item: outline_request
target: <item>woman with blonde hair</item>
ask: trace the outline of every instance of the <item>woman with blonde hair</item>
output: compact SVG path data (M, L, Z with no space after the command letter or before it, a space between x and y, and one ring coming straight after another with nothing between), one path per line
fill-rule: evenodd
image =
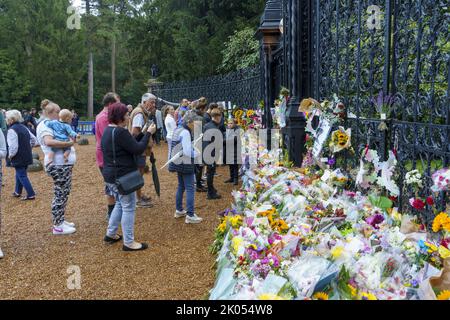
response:
M7 140L9 152L10 165L15 168L16 173L15 178L16 179L13 197L20 198L23 200L35 200L36 195L27 174L27 167L33 163L32 151L32 147L37 144L36 138L25 125L22 124L23 120L21 113L17 110L11 110L6 112L6 118L9 128L7 135ZM24 188L27 193L27 197L22 197L22 192Z
M55 133L47 125L48 120L59 120L60 106L49 100L44 100L41 104L44 118L37 127L37 138L42 150L44 154L44 163L47 174L53 179L54 185L54 196L51 207L53 226L52 231L54 235L64 235L76 233L75 224L65 221L65 212L72 185L72 174L76 159L75 149L73 147L74 141L59 141L55 139ZM52 152L52 148L61 148L61 150L72 147L72 148L66 163L63 152L55 152L53 162L50 163L50 155Z

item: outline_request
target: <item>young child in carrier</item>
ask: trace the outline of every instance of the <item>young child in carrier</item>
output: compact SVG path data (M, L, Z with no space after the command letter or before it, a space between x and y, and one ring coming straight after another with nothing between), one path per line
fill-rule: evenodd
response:
M75 132L72 128L71 123L72 123L73 115L68 109L62 109L59 114L59 120L51 120L44 122L48 127L54 131L54 139L58 141L67 142L71 139L75 141L80 138L80 135ZM52 148L52 152L49 153L49 163L53 163L55 153L62 150L64 153L64 160L66 164L71 153L71 148L62 148L64 149L56 148Z

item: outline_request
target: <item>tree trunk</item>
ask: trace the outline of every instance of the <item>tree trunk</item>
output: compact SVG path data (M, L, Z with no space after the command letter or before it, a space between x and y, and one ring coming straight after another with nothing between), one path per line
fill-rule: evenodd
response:
M94 108L93 103L94 97L93 99L94 91L94 76L93 55L91 45L90 33L88 29L88 35L87 39L89 51L88 82L88 104L87 113L88 117L92 119L94 116ZM89 16L91 12L90 10L91 8L90 2L91 1L87 0L85 2L87 15Z
M94 84L93 55L91 51L89 54L89 60L88 81L88 116L89 118L93 118L94 114L94 108L93 103L94 103L93 99L94 91Z
M111 63L111 68L112 92L116 92L116 37L114 33L112 36L112 44Z

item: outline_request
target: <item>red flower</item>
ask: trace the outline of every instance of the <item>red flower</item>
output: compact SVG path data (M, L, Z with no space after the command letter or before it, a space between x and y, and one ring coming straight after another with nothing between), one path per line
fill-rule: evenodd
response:
M450 238L445 238L447 239L442 239L441 244L444 247L448 249L450 248Z
M425 206L425 204L421 199L417 199L411 198L409 201L410 204L414 209L419 210L423 210Z
M393 202L397 201L398 198L395 196L390 196L389 199Z
M427 197L426 202L429 206L433 206L434 205L434 201L432 196L428 196L430 197Z

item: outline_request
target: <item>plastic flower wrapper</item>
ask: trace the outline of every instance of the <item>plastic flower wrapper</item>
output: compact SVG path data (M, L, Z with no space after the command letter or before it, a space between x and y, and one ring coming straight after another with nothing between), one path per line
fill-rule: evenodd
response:
M306 254L305 255L297 259L292 264L289 269L288 274L289 279L293 286L297 292L298 296L301 298L311 297L314 292L314 288L319 281L323 273L329 268L330 262L323 258L312 255Z
M306 199L306 198L300 195L298 196L288 195L284 197L283 202L283 208L280 213L280 217L284 217L295 214L299 212L303 212L305 207Z
M383 252L378 252L373 255L366 255L362 257L357 261L354 269L356 273L355 277L355 281L358 283L359 287L364 287L370 290L376 290L380 287L384 265L388 258L388 256Z
M234 277L234 270L231 268L224 268L218 276L214 287L210 293L210 300L228 300L233 296L235 287L238 281Z

